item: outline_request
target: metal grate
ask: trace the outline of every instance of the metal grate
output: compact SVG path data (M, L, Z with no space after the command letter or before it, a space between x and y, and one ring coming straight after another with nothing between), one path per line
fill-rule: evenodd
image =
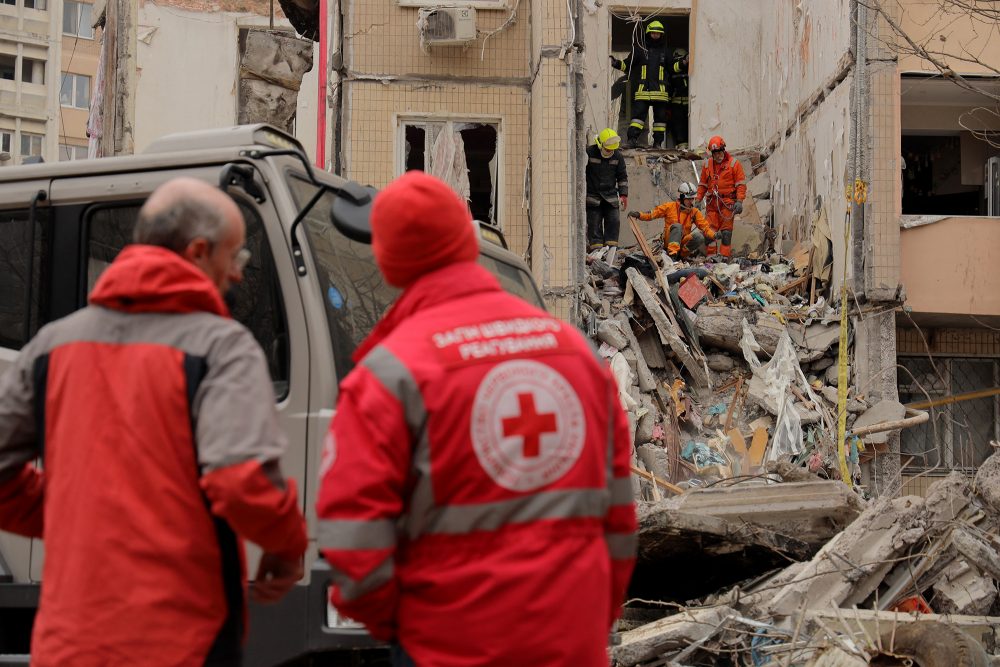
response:
M973 469L982 463L993 451L990 442L999 439L1000 396L989 396L928 408L932 418L926 423L903 431L901 435L901 450L905 461L912 456L909 468ZM922 357L900 357L897 378L899 398L904 404L913 403L1000 387L1000 361L994 358Z

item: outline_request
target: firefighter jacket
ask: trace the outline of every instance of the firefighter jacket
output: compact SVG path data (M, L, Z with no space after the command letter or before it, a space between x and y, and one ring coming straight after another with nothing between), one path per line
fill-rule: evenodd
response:
M679 202L667 202L658 206L648 213L640 213L640 220L647 221L663 217L664 225L663 238L665 242L669 235L670 227L676 224L680 224L685 238L691 233L692 226L696 226L704 234L707 241L713 241L714 233L701 211L692 206L688 211L681 210Z
M613 67L629 74L633 85L633 99L639 101L670 102L669 87L670 83L669 72L671 68L670 55L666 46L665 39L661 37L662 46L643 48L639 46L634 47L632 54L622 60L616 59L613 63Z
M620 150L615 150L609 158L604 158L601 154L601 149L595 144L591 144L586 151L588 159L586 169L586 206L591 207L599 206L602 201L615 206L619 205L619 196L628 196L628 180L625 162Z
M398 641L418 665L607 665L607 635L621 605L634 562L636 520L629 477L629 431L612 375L577 329L503 291L494 277L475 263L461 262L423 276L407 288L355 354L360 363L344 381L321 463L322 476L317 506L319 547L334 572L331 601L343 614L364 623L375 638Z
M678 58L673 60L670 69L670 98L673 103L680 104L688 104L689 100L688 65L684 62L684 58Z
M44 539L45 555L40 604L32 635L32 666L180 666L239 656L245 622L244 557L240 536L292 561L302 556L308 543L293 481L282 480L277 461L287 445L275 418L274 397L263 353L247 329L231 319L215 285L198 269L173 252L156 246L129 245L98 280L87 307L42 329L0 379L0 529ZM30 462L41 455L43 471Z
M700 201L707 197L710 204L716 198L721 199L725 204L730 205L735 201L743 201L746 195L745 172L739 161L726 152L721 165L717 165L713 159L709 157L701 172L696 199Z

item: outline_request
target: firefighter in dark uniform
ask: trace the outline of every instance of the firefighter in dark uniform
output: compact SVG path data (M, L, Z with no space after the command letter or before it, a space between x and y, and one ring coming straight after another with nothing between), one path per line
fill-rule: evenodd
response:
M688 116L689 102L688 69L689 59L688 52L682 48L676 48L673 53L672 65L670 71L670 90L671 132L677 149L684 150L688 148Z
M586 186L586 207L588 251L599 249L604 246L618 246L620 223L620 208L627 208L628 190L627 174L624 159L619 149L620 137L613 129L605 128L597 136L593 145L587 147Z
M653 113L653 147L663 147L665 141L667 126L668 106L670 101L669 88L670 53L667 48L663 24L658 21L651 21L645 29L646 42L645 47L639 46L634 47L632 54L622 61L611 56L613 67L627 73L631 72L630 78L633 82L632 118L627 133L629 147L636 147L639 137L645 129L649 108Z

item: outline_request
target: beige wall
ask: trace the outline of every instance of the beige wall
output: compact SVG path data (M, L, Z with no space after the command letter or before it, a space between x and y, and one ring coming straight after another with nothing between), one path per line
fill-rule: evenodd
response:
M996 253L1000 245L1000 228L995 218L979 217L950 217L934 223L901 231L900 249L902 258L901 278L906 290L906 304L917 313L1000 316L1000 273L996 269Z
M973 61L977 58L993 68L1000 68L1000 40L997 36L995 19L990 21L979 15L957 9L955 3L936 0L899 0L903 8L900 24L901 29L916 42L958 73L996 75L995 71ZM936 68L926 60L913 55L900 55L900 70L906 72L937 72ZM995 9L989 7L988 12L994 13ZM910 48L904 45L905 51Z
M140 9L138 32L135 151L142 152L155 138L171 133L236 125L239 66L238 33L241 27L268 26L268 17L252 13L216 11L212 2L190 0L183 3L157 3L145 1ZM315 155L317 88L316 66L303 77L298 103L296 134L311 157ZM288 27L287 21L276 20L275 27ZM257 2L251 5L259 10L263 3ZM191 7L203 7L195 12Z

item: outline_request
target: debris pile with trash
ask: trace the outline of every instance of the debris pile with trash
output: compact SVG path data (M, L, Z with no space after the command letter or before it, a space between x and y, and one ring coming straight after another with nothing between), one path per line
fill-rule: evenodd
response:
M1000 575L1000 453L995 453L977 472L973 480L956 471L929 486L927 497L880 498L862 510L863 502L841 482L800 482L722 487L694 491L641 508L640 545L637 573L612 652L615 665L804 665L808 666L903 665L970 667L1000 664L1000 607L996 585ZM741 566L740 582L708 592L717 582L712 577ZM782 565L772 568L777 559L760 558L752 549L786 559Z

